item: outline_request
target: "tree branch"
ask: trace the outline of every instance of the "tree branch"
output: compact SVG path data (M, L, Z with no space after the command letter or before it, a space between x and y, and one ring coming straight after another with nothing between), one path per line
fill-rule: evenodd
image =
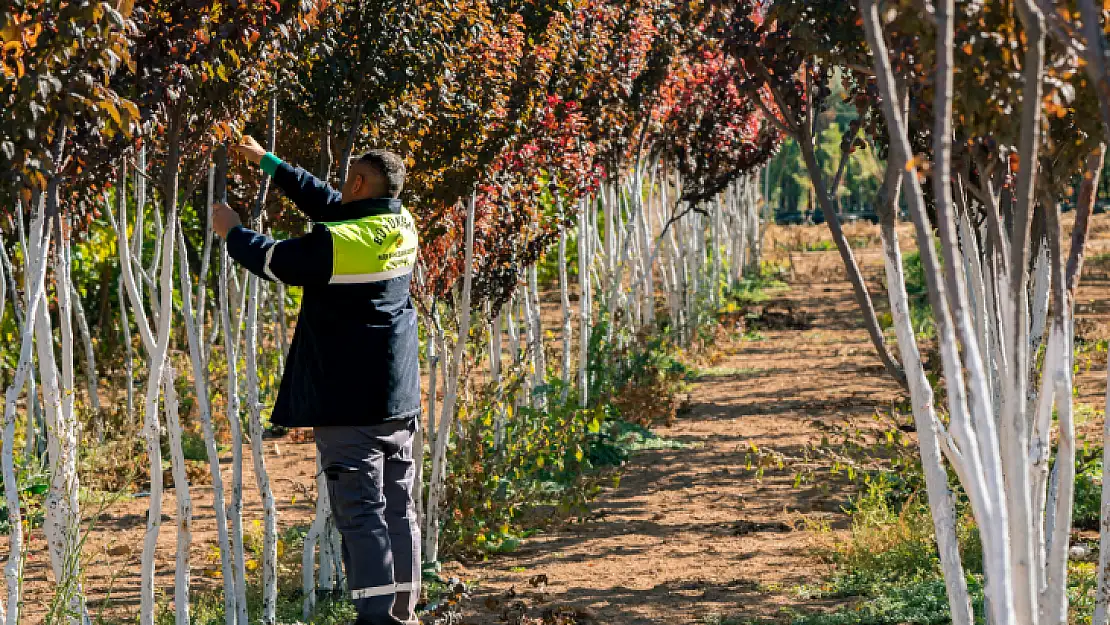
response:
M1076 210L1075 222L1072 232L1071 245L1066 267L1066 289L1069 294L1069 298L1073 303L1083 266L1085 247L1089 233L1090 219L1097 196L1097 190L1106 152L1106 144L1102 143L1090 153L1086 160Z

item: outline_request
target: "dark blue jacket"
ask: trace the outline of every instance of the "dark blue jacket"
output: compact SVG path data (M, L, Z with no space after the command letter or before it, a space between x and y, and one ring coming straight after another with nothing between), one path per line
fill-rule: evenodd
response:
M261 278L304 288L300 314L271 420L275 424L290 427L370 425L415 417L421 410L417 318L410 296L410 284L416 257L416 229L411 217L397 199L373 199L341 203L341 194L307 172L268 155L262 167L273 174L274 183L316 224L306 236L279 241L239 225L226 235L229 256Z

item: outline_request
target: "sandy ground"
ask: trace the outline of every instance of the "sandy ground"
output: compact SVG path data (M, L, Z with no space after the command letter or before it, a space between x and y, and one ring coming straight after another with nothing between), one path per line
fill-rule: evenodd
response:
M524 623L545 613L577 615L566 621L617 625L711 623L719 616L771 623L783 622L789 610L832 608L798 598L798 585L818 583L829 570L815 548L845 534L848 520L842 509L852 494L847 479L829 475L830 458L807 453L831 435L879 426L877 416L906 398L880 367L864 331L836 252L786 252L769 244L766 255L790 262L794 272L790 290L775 295L775 306L806 314L809 328L762 331L763 339L722 344L723 359L690 388L689 409L672 426L657 428L658 435L689 444L686 448L640 452L625 466L618 486L605 489L584 521L529 539L517 552L478 563L449 563L444 573L475 582L477 590L466 605L464 624ZM114 502L102 511L85 543L85 567L91 612L115 623L138 613L139 559L148 500L136 498ZM279 513L279 530L311 521L314 451L312 443L283 439L264 441ZM193 487L193 588L198 589L218 583L205 573L218 567L210 486ZM1077 307L1081 338L1105 338L1109 310L1110 262L1088 263ZM26 623L38 623L53 592L42 530L27 536ZM162 597L172 596L176 536L173 490L164 500L156 582ZM1105 354L1081 365L1079 402L1092 406L1094 416L1080 425L1093 436L1102 426ZM813 478L795 487L796 461L780 469L772 461L760 481L747 464L755 448L765 457L804 458ZM263 517L248 456L246 447L244 523L249 528ZM878 248L858 250L873 293L882 293ZM1110 215L1098 215L1090 256L1110 250ZM807 531L807 521L829 528L821 532Z

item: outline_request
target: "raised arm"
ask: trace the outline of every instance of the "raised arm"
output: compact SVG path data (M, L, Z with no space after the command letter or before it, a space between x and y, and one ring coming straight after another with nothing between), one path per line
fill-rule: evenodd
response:
M328 283L332 277L333 267L332 239L325 225L317 225L308 235L279 241L245 227L241 224L237 214L225 205L219 204L213 207L213 228L226 242L229 255L238 263L259 277L295 286L305 286Z
M247 160L259 166L266 174L270 175L284 194L296 204L299 210L312 220L317 222L340 221L346 219L342 206L342 194L331 187L302 168L288 164L272 153L266 152L251 136L244 136L242 142L232 149Z

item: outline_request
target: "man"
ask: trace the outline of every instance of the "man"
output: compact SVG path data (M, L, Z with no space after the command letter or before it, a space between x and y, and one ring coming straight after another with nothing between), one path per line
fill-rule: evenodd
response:
M248 136L233 151L261 168L307 217L316 222L309 235L278 241L244 227L235 211L222 204L213 207L213 230L226 241L230 257L261 278L304 287L301 310L271 422L288 427L313 427L335 520L342 538L343 561L358 617L355 625L419 625L413 610L419 596L420 566L419 530L411 493L420 453L411 446L420 410L417 319L410 297L410 282L419 244L414 222L399 200L405 177L404 161L390 151L372 150L353 162L340 194L299 167L289 166Z

